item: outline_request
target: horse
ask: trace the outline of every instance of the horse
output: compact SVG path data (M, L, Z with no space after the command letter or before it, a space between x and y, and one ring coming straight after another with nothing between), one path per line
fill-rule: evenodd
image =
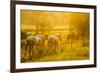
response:
M75 42L80 39L80 33L78 32L74 32L76 31L72 32L68 33L68 34L66 38L66 43L71 43L71 48L74 41Z
M43 40L43 38L42 37L38 35L33 35L35 36L28 36L26 40L26 48L25 49L29 52L29 56L32 60L32 56L35 57L39 57L41 56L36 54L40 54L42 50Z
M75 33L73 32L70 33L69 32L66 38L66 43L71 43L71 48L72 46L72 44L76 37L75 38Z
M49 35L47 39L48 41L48 48L52 50L50 51L56 51L58 47L58 43L59 39L56 35Z

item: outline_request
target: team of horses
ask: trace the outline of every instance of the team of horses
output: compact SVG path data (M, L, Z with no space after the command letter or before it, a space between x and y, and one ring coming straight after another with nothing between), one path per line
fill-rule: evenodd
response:
M39 33L38 33L34 35L29 35L25 38L24 39L24 44L22 41L21 46L22 49L23 47L26 52L28 49L29 53L29 57L32 58L31 56L35 55L34 52L34 51L39 53L40 55L38 57L42 56L41 52L42 54L42 49L45 48L49 48L49 50L56 51L59 47L59 45L63 45L59 43L63 40L61 39L63 39L65 38L62 38L60 34L56 34L46 35ZM65 40L66 42L67 43L72 40L78 40L79 36L80 35L73 32L69 33L66 37Z

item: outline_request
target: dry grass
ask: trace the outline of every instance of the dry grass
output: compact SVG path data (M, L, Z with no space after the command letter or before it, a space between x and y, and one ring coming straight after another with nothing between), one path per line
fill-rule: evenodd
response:
M56 49L58 50L53 50L46 47L45 48L41 48L41 50L42 51L38 52L40 50L35 50L31 51L35 54L34 55L31 60L28 59L29 55L28 54L29 54L27 49L27 54L28 55L24 55L24 52L26 51L22 50L21 57L21 61L24 62L41 62L56 61L61 61L76 60L85 60L89 59L89 47L83 47L81 46L82 42L81 44L79 40L78 42L72 44L72 48L69 42L69 44L63 44L58 46L60 47Z

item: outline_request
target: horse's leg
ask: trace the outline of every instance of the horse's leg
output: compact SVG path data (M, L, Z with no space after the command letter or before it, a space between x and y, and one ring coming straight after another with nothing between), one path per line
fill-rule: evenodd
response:
M25 48L25 52L27 50L28 44L26 44Z
M55 52L59 51L58 50L58 42L56 42L56 47Z
M33 57L33 44L31 47L31 57Z
M28 49L29 61L30 59L30 48L31 50L30 44Z
M50 53L49 52L49 49L48 51L49 47L49 42L47 42L47 45L46 49L47 47L46 54Z
M24 53L25 56L27 56L27 52L28 48L29 45L27 43L24 49L25 52Z
M33 47L32 43L29 47L29 60L32 60L32 51Z
M73 42L72 41L74 40L70 39L71 44L71 48L72 48Z
M48 43L48 49L49 47L48 52L49 53L51 54L51 50L52 50L51 46L51 42Z
M56 47L56 53L59 49L58 44L58 41Z

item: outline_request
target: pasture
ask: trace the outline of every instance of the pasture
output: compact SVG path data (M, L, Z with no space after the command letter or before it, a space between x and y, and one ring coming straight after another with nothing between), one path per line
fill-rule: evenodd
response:
M87 60L89 59L90 47L89 48L90 41L89 43L90 35L90 15L89 13L79 12L65 12L55 11L31 10L21 10L21 14L20 12L21 18L21 49L20 47L21 52L20 59L21 57L21 62L25 63L26 62L40 62L57 61L65 61L72 60L70 61L79 60Z
M89 46L88 42L89 44L88 38L85 38L86 41L84 42L88 45L83 46L83 41L82 36L80 39L74 40L70 40L66 42L66 37L64 33L63 32L62 37L60 41L58 41L58 46L57 48L53 47L50 48L49 49L47 40L45 41L44 46L40 47L42 46L38 47L40 46L36 47L33 47L30 51L30 49L29 47L26 51L24 48L25 48L25 44L21 49L21 62L41 62L56 61L67 61L72 60L70 61L75 60L88 60L89 58ZM20 40L23 41L21 44L23 44L23 42L25 42L25 38L24 40ZM32 34L33 36L33 33Z

